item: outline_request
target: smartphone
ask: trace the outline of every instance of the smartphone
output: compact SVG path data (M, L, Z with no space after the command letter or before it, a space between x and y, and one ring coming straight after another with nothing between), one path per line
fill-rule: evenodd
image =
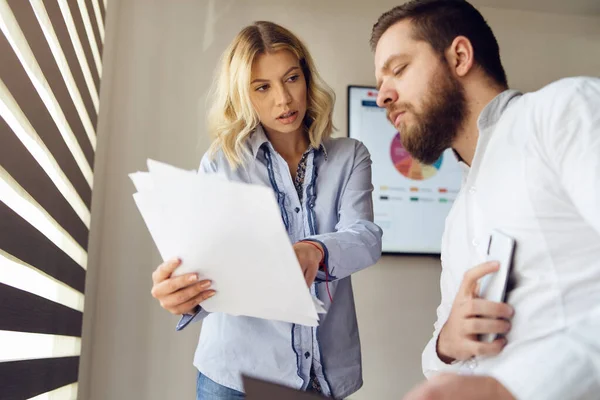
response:
M495 229L490 235L486 257L487 261L496 261L500 263L500 267L498 271L481 278L479 282L479 297L493 302L505 302L507 295L516 244L515 240L507 235ZM497 339L501 335L495 334L481 334L478 340L490 343Z

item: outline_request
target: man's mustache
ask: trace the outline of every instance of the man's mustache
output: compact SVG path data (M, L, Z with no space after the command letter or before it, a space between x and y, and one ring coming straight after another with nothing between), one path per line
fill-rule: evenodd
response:
M395 122L391 120L391 115L395 113L403 112L412 111L413 108L411 104L405 103L395 103L385 108L387 109L386 110L386 116L389 121L393 123Z

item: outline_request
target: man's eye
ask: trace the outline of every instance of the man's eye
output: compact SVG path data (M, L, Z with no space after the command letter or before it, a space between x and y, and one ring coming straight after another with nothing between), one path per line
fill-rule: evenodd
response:
M398 76L399 75L406 69L407 65L404 65L404 66L394 69L393 72L394 76Z

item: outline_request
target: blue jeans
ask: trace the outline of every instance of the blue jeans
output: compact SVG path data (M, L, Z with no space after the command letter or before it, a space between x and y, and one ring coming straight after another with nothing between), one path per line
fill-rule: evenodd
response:
M197 377L196 400L236 400L245 398L244 393L226 387L211 380L199 372Z

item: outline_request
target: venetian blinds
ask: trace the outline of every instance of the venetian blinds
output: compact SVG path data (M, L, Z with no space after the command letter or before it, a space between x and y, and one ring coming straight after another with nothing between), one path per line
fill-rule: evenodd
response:
M93 166L96 143L96 124L99 107L99 87L102 74L102 56L106 0L0 0L0 399L73 399L77 397L78 366L80 354L91 196L93 184Z

